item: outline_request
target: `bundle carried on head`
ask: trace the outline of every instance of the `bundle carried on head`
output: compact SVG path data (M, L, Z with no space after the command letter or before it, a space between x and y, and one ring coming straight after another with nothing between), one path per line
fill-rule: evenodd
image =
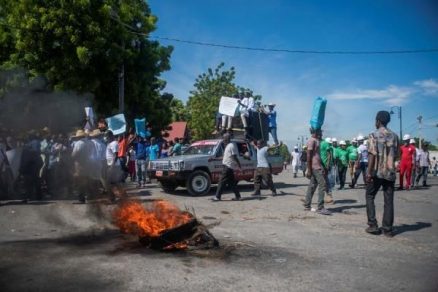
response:
M317 97L314 102L310 121L310 125L313 130L320 130L323 125L325 116L325 112L327 101L326 99L321 97Z

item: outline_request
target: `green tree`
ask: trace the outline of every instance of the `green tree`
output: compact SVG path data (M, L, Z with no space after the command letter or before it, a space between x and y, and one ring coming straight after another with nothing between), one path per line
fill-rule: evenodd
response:
M189 116L189 128L191 129L193 138L196 140L209 138L214 128L216 115L218 110L220 99L223 96L231 96L237 93L244 93L248 92L253 96L256 101L260 101L263 97L260 95L254 95L251 89L242 87L235 84L234 81L236 73L234 67L230 67L227 71L224 67L225 63L221 62L214 70L210 68L204 73L197 77L194 84L194 90L190 91L190 96L187 105L187 109Z
M218 109L221 96L231 96L238 92L243 90L243 88L238 86L234 83L235 75L236 74L234 66L227 70L224 69L224 63L220 63L214 70L210 68L204 73L197 77L194 84L194 90L191 91L187 106L190 115L189 126L192 131L192 135L195 140L208 138L213 130L215 123L215 117Z
M173 47L163 47L158 42L149 40L146 36L155 29L157 18L152 14L146 1L140 0L79 0L75 1L45 0L18 0L14 1L0 0L1 7L0 14L1 27L0 32L0 42L2 49L0 60L2 68L20 67L25 69L30 79L39 76L44 76L52 90L72 90L79 93L90 93L94 94L97 111L103 114L110 114L117 111L118 101L118 82L121 65L125 66L125 103L127 116L146 116L153 125L159 127L170 123L170 112L158 91L165 87L165 82L159 78L161 72L170 69L169 59Z
M164 93L163 92L162 97L165 101L167 107L169 107L171 114L171 120L172 122L179 121L189 121L190 117L189 113L186 106L184 104L180 99L175 98L173 94L169 93Z

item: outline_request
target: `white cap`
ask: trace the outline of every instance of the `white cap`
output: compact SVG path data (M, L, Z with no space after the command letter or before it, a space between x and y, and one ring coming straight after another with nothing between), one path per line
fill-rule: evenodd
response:
M269 103L268 106L275 106L275 104L273 103Z
M410 135L409 134L405 134L403 137L403 139L404 141L409 140L410 140Z
M325 140L326 142L331 144L332 143L332 139L329 137L325 138Z
M330 139L333 141L331 142L337 142L337 139L335 138Z
M298 146L294 146L294 149L298 149Z
M364 136L360 135L357 137L358 142L359 141L363 141L364 140Z
M357 141L356 137L355 139L354 137L351 142L354 143L358 142Z
M416 143L415 139L413 139L411 138L409 143L412 144L416 144Z
M346 142L343 140L341 140L339 144L339 145L343 146L341 145L346 145Z

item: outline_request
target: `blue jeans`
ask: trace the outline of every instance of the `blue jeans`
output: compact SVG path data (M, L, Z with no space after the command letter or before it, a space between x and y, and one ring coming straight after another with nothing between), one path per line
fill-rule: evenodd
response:
M142 183L141 182L145 183L146 181L146 160L136 160L136 168L138 183Z
M333 189L335 185L336 169L333 167L332 167L328 170L327 177L327 193L331 194Z
M278 144L277 132L277 128L275 127L271 127L269 128L269 132L270 132L275 144L278 145L279 143Z
M416 180L416 184L417 186L419 182L421 177L423 177L423 185L426 185L427 183L428 168L427 166L425 167L421 167L420 170L419 174L417 176Z

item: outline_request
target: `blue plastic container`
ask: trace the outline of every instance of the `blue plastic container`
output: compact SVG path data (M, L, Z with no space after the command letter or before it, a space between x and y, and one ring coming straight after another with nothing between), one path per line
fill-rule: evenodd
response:
M327 100L321 97L317 97L314 102L312 113L310 121L310 126L314 129L321 129L322 126L324 122L326 105L327 104Z

